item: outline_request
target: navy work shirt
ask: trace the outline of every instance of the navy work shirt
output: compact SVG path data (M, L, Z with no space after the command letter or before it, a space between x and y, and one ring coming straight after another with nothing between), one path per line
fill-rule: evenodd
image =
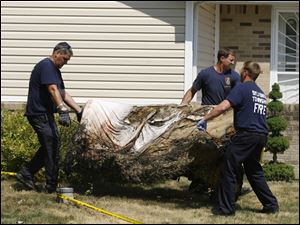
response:
M240 83L240 76L238 73L231 69L223 73L219 73L214 69L214 65L201 71L200 72L193 83L192 88L198 91L202 88L202 105L217 105L223 101L228 95L231 90L236 84Z
M56 107L53 101L52 101L50 93L48 91L47 86L51 84L56 84L59 90L65 89L64 83L62 79L60 69L56 68L53 62L50 58L45 58L36 64L33 70L32 70L30 79L29 86L28 96L26 109L25 116L30 116L39 115L47 113L53 113L57 112Z
M245 130L253 132L268 134L268 129L266 123L266 104L267 102L266 97L262 90L258 87L256 83L251 81L247 81L236 86L230 93L226 99L231 103L234 110L234 126L236 130Z

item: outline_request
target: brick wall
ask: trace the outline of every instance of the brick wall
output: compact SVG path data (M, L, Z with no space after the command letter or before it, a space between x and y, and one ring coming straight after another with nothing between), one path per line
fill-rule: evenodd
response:
M264 72L258 77L257 82L266 94L270 91L270 66L271 24L271 6L259 5L220 5L220 47L228 47L234 50L237 56L237 62L236 69L238 72L245 61L250 60L258 62Z
M25 111L26 103L22 102L1 102L1 109L19 110L24 110L25 113Z

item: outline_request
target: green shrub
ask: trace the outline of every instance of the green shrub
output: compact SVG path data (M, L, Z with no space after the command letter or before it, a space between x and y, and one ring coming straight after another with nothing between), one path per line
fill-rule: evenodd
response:
M37 136L35 132L24 115L24 110L16 110L12 111L4 109L1 109L1 171L15 172L19 170L25 163L29 162L40 146ZM63 160L66 153L69 149L72 144L72 138L77 129L78 125L73 120L70 127L65 127L58 125L59 130L61 139L61 150L60 148L61 163L60 167L62 166ZM62 173L60 170L60 176L63 177Z
M269 152L274 153L283 153L285 149L288 149L289 147L289 141L287 137L282 136L278 136L272 137L271 135L268 139L266 146Z
M15 171L19 170L23 163L27 161L31 158L39 146L38 140L36 135L33 129L29 124L27 120L24 116L24 112L20 110L16 111L2 110L1 108L1 171Z
M282 97L282 93L280 91L280 87L278 83L274 83L272 86L272 90L269 94L269 96L271 100L267 105L268 110L270 110L269 115L267 119L267 125L270 133L269 135L269 139L265 148L265 149L273 154L273 160L272 162L276 163L277 161L277 154L280 153L284 153L285 150L289 148L289 141L287 137L282 137L284 136L280 133L283 131L287 128L287 123L286 119L282 116L281 116L283 109L283 103L277 99L283 98Z
M281 99L282 97L282 93L280 91L280 87L278 83L274 83L272 86L272 89L270 93L269 91L269 98L273 99L274 100Z
M275 116L273 117L269 117L267 120L267 125L270 131L272 131L276 136L280 136L280 132L285 130L287 127L287 121L282 117L284 116Z
M278 162L276 163L270 162L268 163L263 165L264 174L267 181L283 181L290 182L295 179L295 176L293 167L294 166L283 163Z
M268 110L269 110L272 115L277 115L277 114L282 112L284 110L284 106L282 102L277 100L274 100L270 102L267 105Z

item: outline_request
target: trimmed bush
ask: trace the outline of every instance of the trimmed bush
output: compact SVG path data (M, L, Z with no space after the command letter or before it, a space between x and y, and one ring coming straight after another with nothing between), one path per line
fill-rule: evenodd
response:
M284 110L284 106L282 102L277 100L274 100L270 102L267 105L267 107L271 114L274 115L278 113L280 113Z
M274 83L272 86L272 89L270 93L269 91L269 98L273 99L274 100L281 99L282 97L282 93L280 91L280 87L278 83Z
M287 123L283 116L275 116L273 117L269 117L267 121L268 128L274 133L271 134L278 136L280 136L280 132L286 129L288 124Z
M263 165L264 174L267 181L283 181L290 182L295 179L294 169L292 165L290 165L283 163L278 162L276 163L270 162L268 163Z
M272 90L269 94L269 98L273 100L267 104L267 107L269 111L269 115L266 122L270 133L268 141L266 145L265 149L273 154L273 160L272 162L276 163L277 161L277 154L280 153L284 153L285 150L289 148L289 141L287 137L282 137L284 136L280 133L283 131L287 128L287 123L286 119L282 116L281 116L283 109L283 103L277 99L283 98L282 97L282 93L280 91L280 87L278 83L274 83L272 86Z
M283 153L285 149L288 149L289 147L289 141L287 137L281 136L277 136L273 137L269 137L267 142L266 147L269 151L269 152L274 153Z

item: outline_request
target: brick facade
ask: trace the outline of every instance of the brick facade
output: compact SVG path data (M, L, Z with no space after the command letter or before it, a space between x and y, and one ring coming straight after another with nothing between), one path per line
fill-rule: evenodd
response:
M239 71L245 61L250 60L258 62L261 66L263 73L258 77L257 82L266 94L270 91L270 61L271 29L271 6L259 5L220 5L220 47L228 47L232 49L236 52L237 60L236 70Z

